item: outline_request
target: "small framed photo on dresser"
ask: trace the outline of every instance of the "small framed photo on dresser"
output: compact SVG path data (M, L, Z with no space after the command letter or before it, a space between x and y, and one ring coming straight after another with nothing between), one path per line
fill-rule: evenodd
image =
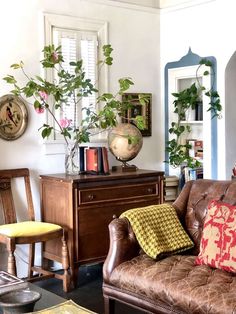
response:
M122 101L128 101L132 104L132 108L126 110L124 118L123 117L122 122L126 122L131 120L130 119L134 118L137 116L142 116L144 121L144 129L140 130L143 137L147 136L151 136L152 131L151 128L151 110L152 94L150 93L126 93L122 95ZM140 104L140 97L144 96L145 100L144 104ZM133 123L134 125L134 122L130 122Z

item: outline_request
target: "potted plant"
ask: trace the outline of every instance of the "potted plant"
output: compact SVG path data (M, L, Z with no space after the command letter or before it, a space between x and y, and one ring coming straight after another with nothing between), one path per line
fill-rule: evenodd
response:
M22 61L10 66L15 70L20 69L28 82L23 86L20 86L13 75L7 75L4 79L7 83L12 84L14 88L11 92L16 95L33 100L33 104L35 111L39 114L46 112L53 118L53 124L44 124L40 127L42 138L48 138L52 132L59 132L64 138L68 153L66 155L66 172L73 172L75 167L73 159L78 145L90 141L90 136L96 134L96 130L104 130L116 126L119 121L119 117L124 117L124 112L133 106L132 102L128 99L122 101L122 95L135 83L128 77L118 79L118 90L115 94L107 93L100 95L96 98L97 105L99 104L100 110L96 111L86 108L81 109L86 111L86 118L81 120L78 125L72 125L71 120L66 118L58 119L55 113L62 108L62 105L73 101L77 111L81 97L87 97L93 93L97 93L98 91L95 85L87 78L83 68L83 61L69 62L73 69L73 73L70 73L63 68L63 58L61 48L50 45L44 47L43 51L44 57L41 64L44 69L50 69L57 72L57 80L53 81L49 81L40 76L30 77L26 72ZM108 65L112 65L113 59L111 56L113 50L111 45L103 45L103 52L104 59L99 62L101 66ZM131 118L138 128L143 128L144 124L141 116L136 116L135 118ZM147 100L144 95L138 95L140 104L145 104ZM128 140L132 142L134 140L131 135Z

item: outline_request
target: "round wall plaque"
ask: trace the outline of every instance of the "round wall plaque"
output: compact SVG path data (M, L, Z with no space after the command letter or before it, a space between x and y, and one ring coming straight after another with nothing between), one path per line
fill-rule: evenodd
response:
M24 132L27 126L28 119L28 115L25 103L20 97L14 95L8 94L0 97L0 138L7 140L15 140L21 136Z

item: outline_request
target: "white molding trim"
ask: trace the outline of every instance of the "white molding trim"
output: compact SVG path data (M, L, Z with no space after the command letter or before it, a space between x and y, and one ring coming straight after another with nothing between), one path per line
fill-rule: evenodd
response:
M209 3L212 2L216 2L216 0L192 0L181 3L173 5L174 6L161 7L160 9L160 13L163 14L180 10L196 6L204 5Z
M159 7L153 7L125 2L121 2L118 0L117 1L113 0L79 0L88 3L92 3L99 4L116 7L125 8L127 9L141 11L154 14L166 13L183 9L195 6L202 5L206 4L210 2L214 2L217 0L182 0L182 2L175 4L159 5Z
M123 8L132 10L141 11L154 14L159 14L160 10L159 8L155 8L147 6L134 4L121 2L117 1L109 0L80 0L88 3L93 3L105 5L110 6Z

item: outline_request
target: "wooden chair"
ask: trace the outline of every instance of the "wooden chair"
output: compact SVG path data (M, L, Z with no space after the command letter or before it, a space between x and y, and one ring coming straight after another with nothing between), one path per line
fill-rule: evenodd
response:
M67 244L65 238L65 233L62 227L58 225L42 222L36 222L35 218L30 183L29 170L25 168L23 169L0 170L0 208L2 207L5 224L0 226L0 243L5 244L8 252L8 272L11 274L16 275L16 264L14 254L15 249L17 244L29 244L29 256L28 281L33 281L53 277L63 280L63 289L66 293L69 289L70 284L69 263ZM55 273L41 267L34 266L35 250L35 243L48 241L56 238L61 238L62 242L61 261L64 272L61 274ZM22 177L24 178L27 206L28 220L23 222L17 222L17 218L12 191L12 179ZM34 272L38 273L37 277L34 276Z

